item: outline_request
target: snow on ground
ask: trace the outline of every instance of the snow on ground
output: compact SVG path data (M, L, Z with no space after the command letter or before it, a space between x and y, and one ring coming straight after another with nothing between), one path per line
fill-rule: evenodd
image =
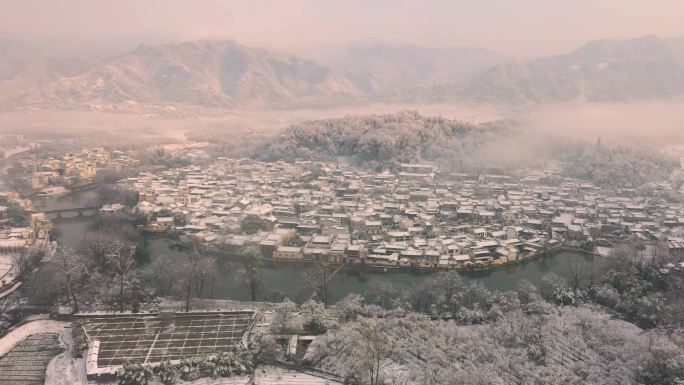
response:
M40 333L38 334L33 334L13 347L12 350L0 359L0 383L5 384L20 385L44 385L46 369L53 358L63 351L60 346L59 335L54 333Z
M12 281L14 279L14 275L10 272L13 266L13 256L3 252L0 256L0 280L4 280L8 282Z
M63 334L65 326L69 326L69 322L65 322L49 320L39 320L35 321L29 322L14 329L0 339L0 358L6 354L18 343L34 334L45 333L55 333L61 335Z
M14 285L9 288L5 290L0 293L0 299L7 297L21 286L22 283L20 282L16 282Z
M330 385L339 384L337 382L303 373L284 368L269 366L256 367L255 374L255 379L254 383L257 385Z
M55 357L49 364L46 371L45 385L85 385L87 381L84 358L73 358L72 353L73 340L72 335L72 330L69 328L65 328L60 340L61 345L64 351Z
M39 194L45 196L59 196L67 194L69 190L62 186L55 186L53 187L48 187L41 190Z
M602 256L607 257L611 256L613 249L614 248L609 247L605 247L597 246L596 249L597 253Z
M258 383L251 382L251 376L232 376L234 377L222 378L216 378L206 377L191 381L187 381L177 378L174 384L179 385L237 385L260 384ZM87 385L117 385L114 380L109 381L91 380ZM149 385L163 385L162 381L159 381L158 377L154 377L150 382ZM47 382L46 385L54 385ZM73 384L80 384L82 383L76 382ZM297 385L303 385L301 384L294 384Z

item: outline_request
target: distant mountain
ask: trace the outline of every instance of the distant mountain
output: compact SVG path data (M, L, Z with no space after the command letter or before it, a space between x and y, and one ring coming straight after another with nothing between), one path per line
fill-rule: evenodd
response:
M506 57L484 49L468 47L434 48L409 45L382 43L358 43L345 47L339 58L332 66L337 69L348 73L366 92L386 92L390 90L405 89L413 87L430 85L443 82L459 82L487 68L507 61Z
M679 39L674 39L666 40L666 42L670 50L678 57L680 61L684 60L684 38L677 38Z
M65 106L81 102L81 93L75 88L67 86L67 79L75 79L80 75L96 66L96 62L88 58L54 58L50 59L38 59L26 65L20 72L10 79L0 82L0 106L4 107L49 106Z
M350 46L330 68L292 55L242 45L232 41L201 41L169 45L141 46L127 53L104 59L78 58L47 59L38 57L29 47L13 41L0 40L0 107L0 109L45 108L72 109L84 108L130 110L184 106L197 106L215 108L241 108L253 106L266 106L284 108L340 105L371 101L400 102L448 102L461 100L494 103L536 103L578 101L598 102L658 99L684 95L684 39L667 40L651 36L632 40L606 40L591 42L569 54L540 58L524 62L503 62L503 56L476 48L427 48L408 45L366 44Z
M0 39L0 81L10 78L22 70L28 63L37 58L37 54L34 48L24 43L10 39Z
M97 62L83 59L73 60L71 68L64 60L42 61L26 68L8 80L0 83L0 105L6 107L37 106L62 107L77 107L101 105L134 105L138 104L171 105L177 104L222 107L252 104L288 103L297 100L320 98L355 97L362 94L351 80L333 71L309 61L289 55L244 46L232 41L202 41L175 45L141 46L130 52L110 59Z
M463 84L441 85L431 90L433 97L451 97L456 96L475 101L517 103L531 102L535 103L584 100L592 102L654 99L684 94L684 44L682 40L666 40L650 36L631 40L606 40L591 42L569 54L536 59L523 63L508 63L495 66L479 74Z

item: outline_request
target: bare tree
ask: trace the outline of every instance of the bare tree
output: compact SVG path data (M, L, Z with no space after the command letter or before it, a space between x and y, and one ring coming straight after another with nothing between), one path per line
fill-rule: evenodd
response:
M113 271L119 282L119 300L120 312L124 312L124 289L125 279L127 275L136 265L135 255L136 255L137 246L121 240L117 240L113 242L111 250L107 255L107 264Z
M37 248L25 248L20 251L12 256L12 261L13 265L17 270L17 275L20 277L24 277L32 268L36 266L37 263L41 261L45 254L44 250Z
M643 264L644 256L644 254L643 254L646 249L646 247L642 241L638 239L634 239L632 243L633 251L634 252L633 257L633 262L637 264L637 256L640 256L640 264Z
M27 273L31 266L31 255L28 249L23 249L20 251L12 255L12 263L17 273L16 275L19 277L23 277Z
M310 287L314 292L314 294L324 305L327 309L331 287L331 274L329 271L329 266L325 263L317 262L302 272L302 278Z
M663 265L673 260L672 255L670 252L668 242L664 240L654 240L652 247L653 251L652 260L652 265L654 266L659 265Z
M199 260L198 271L198 276L196 282L196 293L199 298L202 298L204 294L206 286L211 281L211 286L210 297L213 297L214 293L214 288L216 272L216 258L207 254L203 254L201 259Z
M92 264L100 268L102 272L106 271L110 253L114 245L114 240L110 237L100 232L86 235L79 246L79 248L85 255L91 259Z
M243 248L242 255L244 258L244 266L240 273L241 279L248 287L250 291L252 301L255 301L257 292L263 287L263 279L261 261L258 259L262 256L260 250L254 246L250 246Z
M391 341L383 332L377 319L362 319L356 329L356 334L358 343L355 344L355 352L356 364L364 373L368 378L369 385L379 385L381 380L380 376L381 372L387 365L387 360L390 356L393 350Z
M188 312L193 286L197 296L200 296L204 289L205 281L210 277L214 276L216 268L216 259L201 252L199 246L193 246L192 251L187 254L187 260L183 266L182 270L183 282L185 290L186 308L186 312Z
M195 248L193 248L192 252L187 254L187 261L183 265L182 273L182 277L184 288L185 304L185 311L189 312L191 292L193 284L196 274L196 259L199 258L199 254Z
M576 293L580 288L584 286L589 278L590 273L589 268L589 263L583 258L579 257L577 258L572 258L568 260L568 282L572 290Z
M176 278L177 271L172 264L169 258L165 255L160 255L153 260L149 267L148 279L150 284L155 288L158 295L161 296L166 296L172 292Z
M74 253L71 250L59 249L53 259L63 280L67 298L71 304L74 313L78 312L77 285L78 282L82 280L87 271L85 264L80 256Z

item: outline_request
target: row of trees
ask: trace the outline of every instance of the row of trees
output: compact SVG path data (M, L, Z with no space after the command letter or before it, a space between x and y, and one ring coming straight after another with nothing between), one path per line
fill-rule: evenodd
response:
M81 255L67 249L59 249L49 263L45 270L56 272L62 282L64 293L74 312L79 312L79 300L80 294L97 283L97 278L104 276L114 280L118 293L115 298L119 309L123 313L126 303L130 301L127 290L131 291L132 282L130 281L131 275L136 266L136 245L131 243L119 240L115 240L100 249L102 261L96 261L102 270L92 270L88 268L88 261ZM44 275L37 275L32 282L34 291Z
M114 374L118 385L148 385L156 375L163 384L174 384L179 377L188 382L202 377L223 378L242 375L249 373L253 370L252 357L248 355L242 355L231 353L220 353L213 356L199 356L182 360L181 364L175 365L167 360L161 362L158 366L153 368L139 363L127 363Z
M44 262L37 271L31 271L26 278L25 293L37 304L49 305L62 298L71 305L74 311L78 311L82 303L91 306L115 306L122 312L126 308L137 309L142 305L151 303L155 298L171 296L184 299L186 311L190 308L192 298L214 297L219 266L215 255L204 248L199 242L190 245L183 258L173 260L164 255L149 256L143 251L144 239L126 219L121 219L120 227L116 228L110 224L103 224L100 229L87 235L76 250L60 249L52 260ZM264 283L262 253L258 246L249 245L239 251L243 261L235 272L237 280L249 291L251 300L255 301L263 293ZM327 306L332 292L332 268L324 263L313 263L300 273L303 283L302 292L311 291L316 298ZM22 254L18 264L23 270L27 270L32 258L27 254ZM300 237L292 237L291 242L301 242Z
M62 248L57 251L51 260L45 262L27 278L26 293L36 304L53 304L61 295L76 313L83 302L91 306L116 306L121 313L128 308L136 312L141 305L152 303L155 298L172 295L185 298L187 310L191 297L200 297L213 292L216 269L216 258L196 247L187 254L186 261L176 264L164 255L156 256L153 261L143 268L139 267L138 244L122 240L99 236L88 238L79 252Z

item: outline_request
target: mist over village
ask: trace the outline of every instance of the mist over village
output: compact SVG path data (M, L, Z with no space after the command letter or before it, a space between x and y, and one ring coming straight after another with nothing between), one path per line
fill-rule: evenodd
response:
M88 0L0 2L0 385L522 385L585 384L684 385L684 23L684 5L675 0L629 1L462 0L350 1L92 1Z

